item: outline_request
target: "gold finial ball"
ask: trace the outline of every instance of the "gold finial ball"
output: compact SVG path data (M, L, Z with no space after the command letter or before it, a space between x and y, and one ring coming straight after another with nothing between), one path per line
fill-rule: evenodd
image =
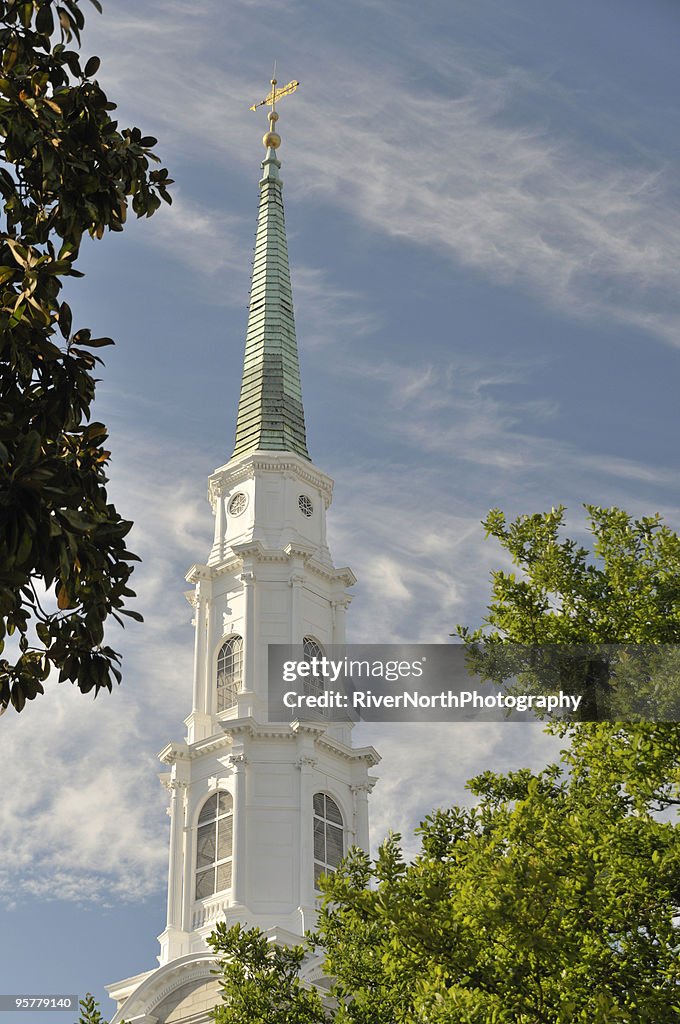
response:
M268 114L268 119L270 122L274 122L278 121L279 118L279 114L275 111L270 111Z
M281 137L275 132L269 131L263 137L263 145L267 148L277 149L281 143Z

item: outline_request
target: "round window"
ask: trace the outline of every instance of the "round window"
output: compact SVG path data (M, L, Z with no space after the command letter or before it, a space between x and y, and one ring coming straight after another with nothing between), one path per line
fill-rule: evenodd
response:
M237 492L230 500L228 506L228 511L231 516L239 516L245 509L247 505L247 498L246 494L242 492Z
M303 515L307 517L311 517L313 512L313 504L310 498L307 495L301 494L298 499L298 506Z

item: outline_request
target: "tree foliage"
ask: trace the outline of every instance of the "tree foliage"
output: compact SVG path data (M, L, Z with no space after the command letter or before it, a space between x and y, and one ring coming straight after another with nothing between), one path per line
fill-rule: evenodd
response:
M457 634L465 640L525 644L631 643L670 644L680 641L680 538L656 515L635 519L623 509L586 505L588 528L593 540L591 551L570 538L560 539L566 511L562 505L546 513L523 515L508 524L502 511L494 508L483 522L486 534L498 540L522 574L498 570L492 573L492 595L484 627L474 631L459 625Z
M243 1020L256 1024L325 1024L326 1017L322 1001L317 991L303 986L298 976L306 951L300 946L291 948L270 943L265 935L258 930L245 930L238 924L229 928L221 921L207 941L218 957L224 1002L213 1011L212 1017L219 1024L241 1024Z
M108 688L120 677L118 654L103 641L107 617L140 616L123 605L135 593L127 586L136 556L127 550L125 538L131 526L107 499L105 470L109 457L106 426L89 419L96 386L93 371L101 359L92 351L114 342L94 337L88 328L73 329L71 308L60 296L64 279L83 276L76 267L83 234L100 240L107 230L122 231L129 204L137 216L151 216L164 200L170 203L168 171L150 168L156 140L133 128L120 128L111 115L115 108L95 79L101 62L94 56L83 62L71 43L79 44L84 17L80 0L5 0L0 3L0 189L5 217L0 237L0 646L8 634L18 636L18 657L0 660L0 708L12 703L18 712L43 689L42 684L53 668L85 692Z
M101 1013L98 1002L96 1001L91 993L87 993L85 997L79 1001L80 1015L77 1024L107 1024ZM123 1020L122 1024L126 1024Z
M94 998L91 993L87 993L85 997L79 1001L80 1016L77 1024L107 1024L101 1014L98 1003Z
M635 519L622 509L587 506L589 532L593 537L592 550L560 535L566 513L563 506L546 513L520 517L508 524L501 510L492 510L483 524L488 534L499 541L521 572L501 570L492 573L492 596L484 626L472 631L460 625L456 634L470 645L469 660L471 671L499 682L510 677L518 678L520 690L558 689L583 695L580 713L584 721L677 720L680 716L680 650L680 538L657 515Z

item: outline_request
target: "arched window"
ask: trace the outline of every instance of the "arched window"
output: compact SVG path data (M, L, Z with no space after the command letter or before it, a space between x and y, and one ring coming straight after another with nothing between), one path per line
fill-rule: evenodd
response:
M324 651L321 645L311 636L305 636L303 639L303 657L306 662L311 663L313 658L320 659L324 657ZM305 677L303 687L303 694L308 695L319 696L325 692L325 685L323 676L319 675Z
M344 855L344 834L342 814L338 806L332 798L323 793L316 793L313 798L314 820L313 827L314 849L314 880L316 889L322 874L328 874L333 872Z
M220 650L217 663L217 713L222 712L234 706L237 700L237 695L241 688L242 682L243 658L243 638L237 635L233 635L226 640Z
M230 793L220 791L215 793L206 801L201 810L198 821L195 899L202 899L227 889L231 888L233 843L233 801Z

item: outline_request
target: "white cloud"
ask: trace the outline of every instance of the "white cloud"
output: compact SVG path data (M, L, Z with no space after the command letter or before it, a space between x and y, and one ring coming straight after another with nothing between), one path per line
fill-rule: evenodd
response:
M307 265L298 260L291 270L298 336L304 340L305 349L322 349L343 339L362 339L378 330L382 322L381 316L369 307L369 300L367 295L339 286L332 281L328 272Z
M245 255L248 250L246 241L252 226L245 218L218 213L199 203L186 198L179 189L174 189L172 207L163 206L145 225L145 241L159 249L169 258L191 270L191 287L200 289L204 301L220 304L237 305L247 304L249 284L249 264Z
M108 640L124 653L124 680L120 689L92 700L70 685L47 681L45 695L34 700L18 717L11 709L2 720L5 765L0 823L0 844L14 855L5 859L0 874L0 897L11 902L24 893L65 900L107 902L142 898L165 884L167 849L165 796L158 782L155 753L171 737L180 738L191 690L192 642L189 607L182 598L182 572L207 548L210 515L193 493L163 472L171 454L129 437L117 462L111 496L137 519L129 544L145 559L135 572L133 585L139 594L134 606L145 614L144 626L132 622L123 634L114 627ZM190 459L172 452L172 464L190 477Z

